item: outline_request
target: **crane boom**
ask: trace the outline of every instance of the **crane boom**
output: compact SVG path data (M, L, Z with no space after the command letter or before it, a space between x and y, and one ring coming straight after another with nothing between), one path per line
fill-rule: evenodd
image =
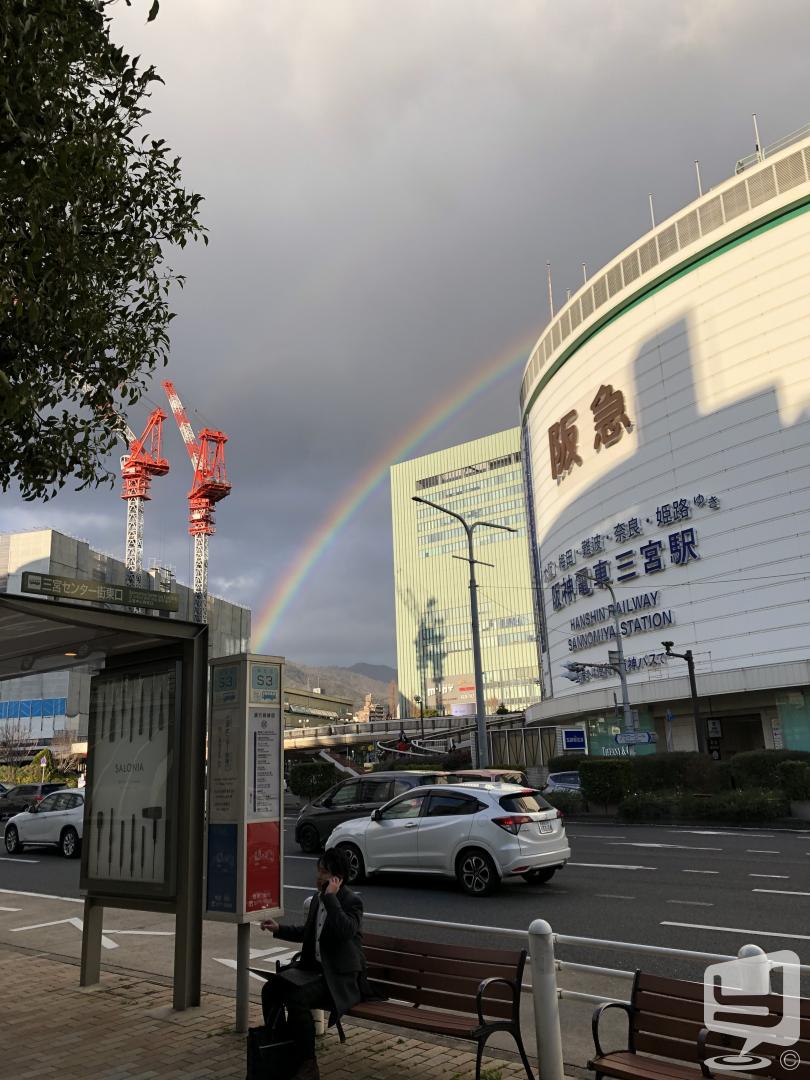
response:
M193 620L199 623L207 622L208 573L209 559L209 537L215 532L214 519L214 505L230 493L231 485L228 481L225 466L224 447L228 437L224 432L205 428L196 437L181 400L172 383L167 380L162 384L191 461L194 472L192 486L187 496L189 509L188 530L194 541Z
M170 407L190 457L193 469L197 469L200 448L183 404L172 382L167 380L161 383L168 399Z

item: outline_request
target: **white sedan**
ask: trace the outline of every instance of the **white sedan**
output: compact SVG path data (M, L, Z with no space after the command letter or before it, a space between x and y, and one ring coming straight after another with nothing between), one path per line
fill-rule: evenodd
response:
M80 854L84 814L84 792L74 789L62 789L46 797L23 812L11 817L6 824L4 839L7 852L12 855L22 852L27 845L45 845L57 847L65 858L74 858Z
M360 884L366 876L382 872L431 874L456 878L463 891L475 897L490 895L505 877L521 876L530 883L544 884L570 859L570 852L560 812L550 806L537 791L518 785L474 783L418 787L382 806L369 817L350 820L336 826L325 847L342 849L349 861L349 884Z

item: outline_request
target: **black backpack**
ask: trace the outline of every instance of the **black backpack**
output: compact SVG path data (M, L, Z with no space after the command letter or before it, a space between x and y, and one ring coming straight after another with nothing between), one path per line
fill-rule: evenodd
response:
M247 1063L246 1080L291 1080L301 1064L300 1052L291 1038L287 1024L282 1022L271 1028L265 1026L249 1029L247 1035Z

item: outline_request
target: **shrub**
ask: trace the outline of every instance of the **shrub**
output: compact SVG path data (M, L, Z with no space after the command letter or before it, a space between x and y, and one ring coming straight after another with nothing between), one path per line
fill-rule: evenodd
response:
M335 766L325 762L313 762L309 763L300 763L293 766L290 771L289 786L292 793L308 800L312 800L336 784L341 777Z
M802 801L810 799L810 766L801 761L785 761L778 766L778 774L781 788L786 798L791 801Z
M793 750L762 750L743 752L735 755L731 761L731 770L736 788L750 788L777 789L780 784L779 765L789 761L801 761L810 764L810 752Z
M588 755L569 752L551 757L548 763L548 769L550 773L564 771L577 771L582 761L588 760Z
M624 820L635 822L644 822L677 819L678 797L675 793L657 794L646 793L629 795L620 802L618 809L619 816Z
M639 755L630 759L633 775L633 788L634 792L690 791L707 792L718 791L730 786L728 774L718 770L717 764L707 755L695 752L658 752L650 755Z
M583 796L586 801L603 805L620 802L632 790L633 780L631 758L597 758L591 757L581 762L579 768Z
M619 804L618 813L621 818L628 821L695 821L733 823L755 823L774 820L788 815L787 801L780 792L752 789L740 791L703 795L693 793L681 794L676 793L642 794L628 796Z
M554 791L542 796L550 805L559 810L565 815L571 815L583 812L585 806L583 797L578 792L564 791Z

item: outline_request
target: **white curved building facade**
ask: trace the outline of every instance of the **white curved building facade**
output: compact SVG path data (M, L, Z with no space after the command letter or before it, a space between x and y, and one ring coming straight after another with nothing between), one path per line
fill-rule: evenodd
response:
M521 391L524 450L545 700L530 710L528 720L545 724L585 723L593 753L616 753L618 679L608 667L591 666L571 679L568 664L605 665L616 643L610 596L592 581L609 577L617 597L631 700L642 729L657 732L658 748L692 749L696 744L686 664L663 656L662 640L694 653L702 712L717 756L764 746L810 749L810 140L805 138L751 165L651 231L591 278L549 324L527 364Z

